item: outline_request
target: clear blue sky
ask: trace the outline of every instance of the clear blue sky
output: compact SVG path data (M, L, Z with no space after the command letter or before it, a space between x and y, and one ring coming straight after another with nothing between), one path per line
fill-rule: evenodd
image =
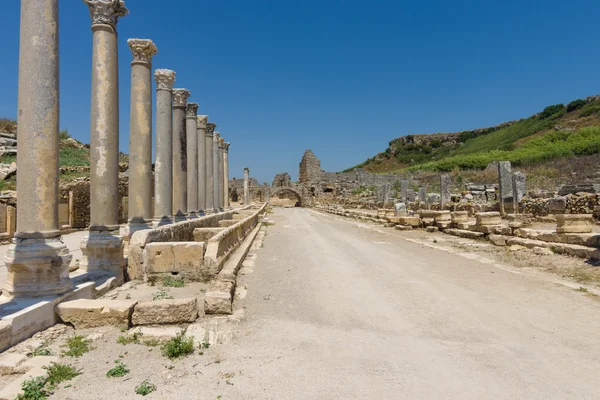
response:
M125 41L131 37L152 38L159 48L153 67L177 70L177 86L192 90L192 100L200 103L200 113L207 114L230 143L231 177L240 177L246 165L259 180L271 182L275 172L288 172L297 180L298 164L305 149L313 149L327 172L348 168L385 149L392 138L412 133L430 133L478 128L530 115L552 104L600 93L598 25L600 1L515 0L493 1L478 0L380 1L337 0L270 1L128 0L129 15L119 22L121 151L128 152L130 69L131 56ZM88 144L91 66L91 24L87 6L78 0L60 0L61 127ZM0 116L16 117L17 101L18 47L20 0L1 0L0 46L3 50L0 66Z

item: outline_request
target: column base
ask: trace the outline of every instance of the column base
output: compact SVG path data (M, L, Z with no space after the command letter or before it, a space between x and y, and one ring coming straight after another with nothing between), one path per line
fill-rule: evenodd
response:
M198 213L198 217L202 217L206 215L206 212L203 210L199 210Z
M197 212L193 211L188 211L187 218L188 220L195 219L199 218L199 216Z
M124 254L124 245L123 238L115 231L90 231L88 235L82 239L80 247L82 251L82 255L79 266L80 270L88 274L95 275L106 275L115 276L121 283L124 279L124 267L125 263Z
M173 217L175 223L187 221L188 220L187 215L188 214L178 214Z
M169 225L173 223L173 218L170 216L165 216L161 217L155 217L152 222L152 228L157 228L162 226Z
M31 239L15 238L9 247L5 260L7 275L2 294L11 297L39 297L62 294L71 290L73 285L69 277L69 267L72 257L60 236L52 238L41 238Z
M127 224L120 227L119 233L123 238L127 240L136 232L140 230L151 229L152 227L152 221L137 221L133 222L131 221Z

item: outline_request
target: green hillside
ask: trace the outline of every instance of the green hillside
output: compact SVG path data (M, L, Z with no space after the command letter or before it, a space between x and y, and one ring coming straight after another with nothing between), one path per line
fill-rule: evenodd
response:
M425 170L444 171L484 169L490 162L498 160L508 160L519 166L534 165L559 158L582 156L600 153L600 95L585 99L578 99L566 105L560 104L547 107L541 112L528 118L502 124L494 127L454 133L426 135L410 135L394 139L385 151L350 169L363 168L372 172L392 172Z

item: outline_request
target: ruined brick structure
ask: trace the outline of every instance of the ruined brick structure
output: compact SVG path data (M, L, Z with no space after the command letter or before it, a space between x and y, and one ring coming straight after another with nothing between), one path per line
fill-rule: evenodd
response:
M321 172L320 161L314 154L311 150L306 150L300 162L299 167L299 183L304 184L320 181L321 177Z

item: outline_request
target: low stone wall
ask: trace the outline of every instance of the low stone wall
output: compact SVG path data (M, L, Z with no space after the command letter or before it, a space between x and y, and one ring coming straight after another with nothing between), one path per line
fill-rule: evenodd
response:
M222 213L214 214L187 221L173 224L153 229L143 230L134 233L130 239L127 271L127 275L130 280L136 279L141 280L146 280L146 246L151 243L162 242L194 242L193 232L195 228L202 228L217 227L220 220L231 220L236 211L228 211Z
M220 271L221 267L230 255L239 245L244 239L248 233L258 225L259 219L259 215L263 213L266 207L266 203L251 215L220 232L208 240L204 257L204 266L212 273L216 274Z

